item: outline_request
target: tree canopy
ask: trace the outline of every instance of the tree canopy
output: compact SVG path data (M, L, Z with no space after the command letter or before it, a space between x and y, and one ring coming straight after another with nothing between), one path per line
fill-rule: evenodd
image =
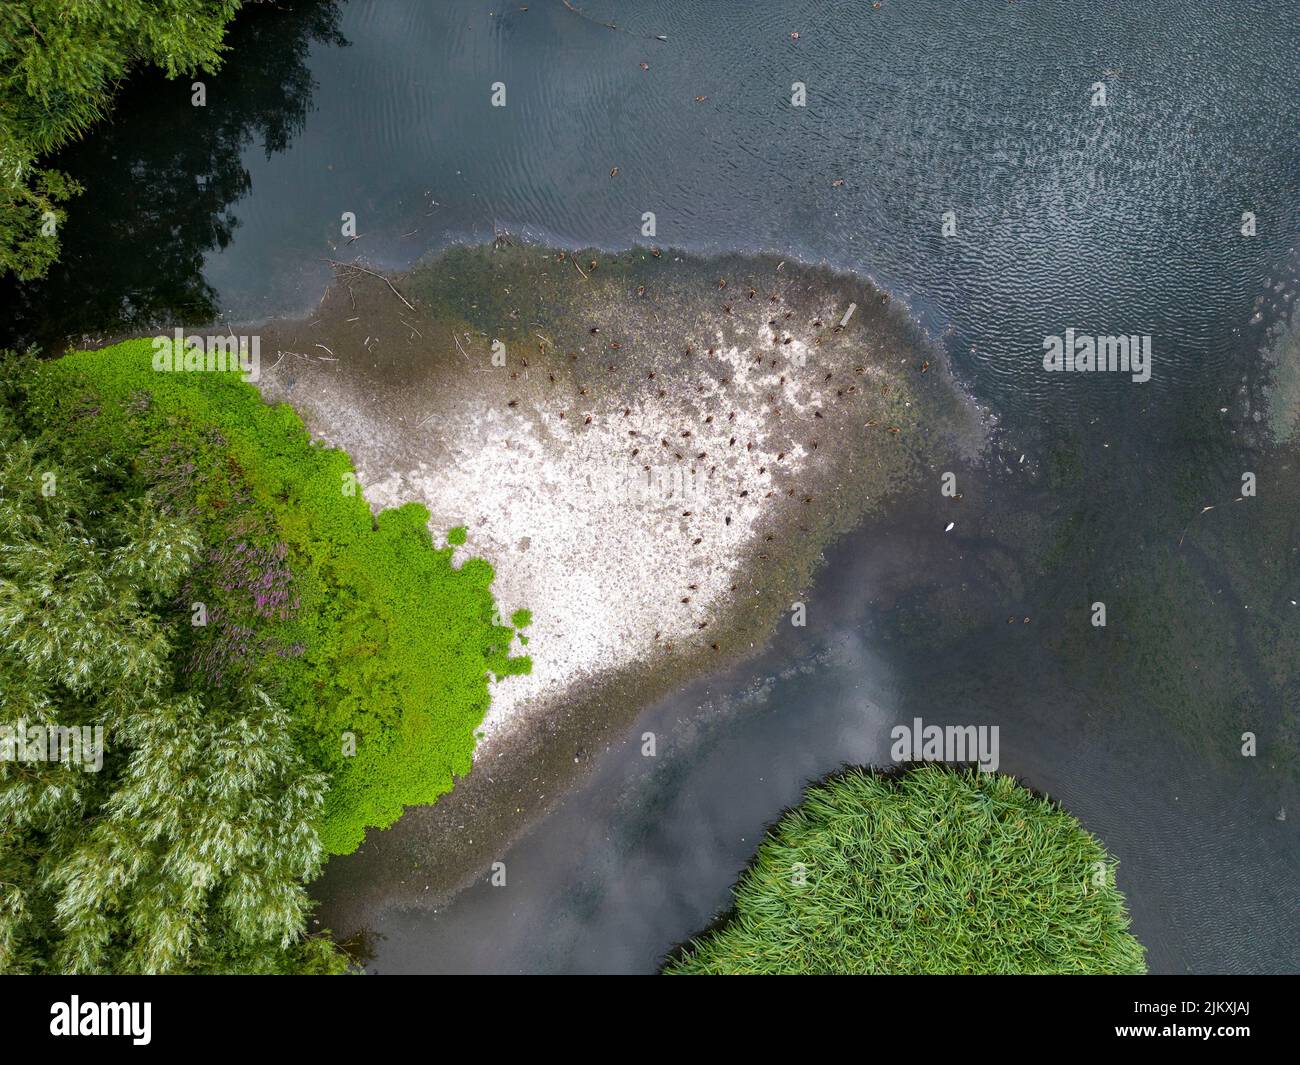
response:
M59 229L65 217L61 204L80 188L63 174L41 166L40 158L82 134L107 114L117 85L136 64L154 64L170 77L215 71L221 62L224 28L242 5L242 0L117 0L113 3L68 3L64 0L9 0L0 7L0 274L12 270L21 280L42 276L59 251Z
M199 531L150 493L123 498L121 472L112 460L80 464L49 438L26 439L6 409L0 408L0 732L5 747L0 764L0 973L49 972L340 971L346 962L327 940L305 937L309 901L303 885L317 873L324 855L317 828L328 780L311 769L294 743L287 711L255 686L195 693L175 691L169 604L201 555ZM73 731L80 742L53 745L47 737Z

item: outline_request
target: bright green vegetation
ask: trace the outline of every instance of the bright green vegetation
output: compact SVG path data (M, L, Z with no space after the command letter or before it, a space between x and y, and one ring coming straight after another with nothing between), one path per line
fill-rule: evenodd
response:
M306 935L310 904L305 888L328 853L355 849L369 826L388 826L406 805L432 802L468 769L491 678L529 670L530 660L510 653L515 630L495 622L491 566L472 558L452 567L452 548L435 549L423 507L411 505L372 516L346 454L313 443L291 408L270 406L234 373L155 373L147 339L45 363L0 359L0 831L0 972L341 972L347 961L326 935ZM80 729L75 757L37 759L27 747L53 728Z
M777 823L735 889L735 908L723 924L688 945L664 969L671 974L965 974L1139 974L1145 971L1143 948L1131 934L1123 897L1114 886L1116 861L1071 816L1006 777L923 765L895 778L852 769L809 789L802 802Z
M59 251L57 228L64 218L58 204L79 189L64 175L38 165L39 158L84 133L110 110L115 85L137 64L154 64L171 77L215 70L219 63L225 27L241 6L242 0L116 0L112 3L69 3L65 0L8 0L0 6L0 272L13 271L21 280L42 276Z
M372 516L346 453L314 443L291 407L266 405L255 388L229 372L154 372L151 341L142 339L25 368L22 404L29 425L42 427L72 453L99 464L118 495L152 497L164 514L185 518L203 541L197 562L166 607L177 690L199 694L257 686L285 707L309 766L331 778L318 828L327 853L346 853L358 847L367 827L388 827L408 805L431 803L470 768L475 732L488 708L491 679L529 671L530 659L510 654L515 630L497 622L490 565L472 557L453 567L453 547L434 548L425 507L411 504ZM193 624L196 603L204 605L205 624Z

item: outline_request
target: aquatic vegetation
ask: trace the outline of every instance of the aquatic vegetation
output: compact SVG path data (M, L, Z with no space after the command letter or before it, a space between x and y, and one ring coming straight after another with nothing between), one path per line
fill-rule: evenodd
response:
M470 769L476 729L488 708L491 679L530 671L530 659L509 654L515 630L497 622L490 565L474 558L452 567L452 547L434 548L425 507L411 504L372 515L347 454L314 443L291 408L268 406L253 387L230 373L153 373L150 341L142 339L32 367L24 386L30 420L59 434L80 455L110 457L136 489L154 492L199 529L204 549L173 610L177 642L189 655L181 684L259 683L286 705L312 765L332 776L320 830L327 851L344 854L359 845L366 828L390 826L407 805L431 803Z
M1143 947L1129 934L1124 898L1114 885L1116 862L1070 815L1004 776L925 765L893 778L853 768L809 789L802 801L775 825L735 889L735 908L723 923L684 947L664 968L671 974L905 974L1018 973L1135 974L1145 972Z

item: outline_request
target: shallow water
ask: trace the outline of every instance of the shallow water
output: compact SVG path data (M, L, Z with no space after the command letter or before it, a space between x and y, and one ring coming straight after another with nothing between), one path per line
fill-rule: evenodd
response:
M811 592L808 631L783 630L761 657L652 706L557 812L506 854L508 887L476 886L438 913L371 903L377 970L645 970L717 912L762 831L805 783L844 762L881 760L890 724L912 718L1002 725L1002 767L1058 798L1117 854L1136 929L1157 971L1295 971L1300 955L1293 910L1300 860L1296 828L1297 534L1300 458L1260 437L1259 351L1290 314L1297 287L1296 22L1292 5L1272 3L953 4L942 2L727 4L578 2L519 5L381 1L341 4L333 36L322 4L243 16L204 114L188 106L188 87L141 79L126 92L114 122L65 154L65 165L91 189L70 211L66 264L48 283L6 292L12 337L105 336L164 323L295 315L314 308L330 275L323 256L400 269L453 240L490 238L497 229L572 246L637 244L644 211L656 213L656 244L705 252L766 250L859 271L902 300L945 345L966 388L999 419L1011 456L959 474L967 511L947 538L936 481L913 486L888 519L840 542ZM1070 327L1087 334L1150 333L1156 354L1152 379L1042 372L1041 341ZM1260 473L1260 497L1237 505L1242 469ZM1100 640L1086 613L1098 598L1113 612ZM1261 758L1236 754L1244 729L1260 735ZM639 755L645 730L666 738L653 762ZM341 212L356 211L360 240L338 237ZM791 82L807 83L808 108L790 107ZM488 106L492 82L507 84L507 107ZM1238 234L1245 210L1258 216L1258 236ZM1088 106L1097 80L1106 82L1108 107ZM957 235L939 235L945 210L956 211ZM320 885L328 920L333 876Z
M846 763L889 763L889 727L919 715L928 722L995 724L1001 729L1001 768L1063 803L1120 858L1120 879L1153 972L1292 972L1299 947L1291 919L1297 870L1294 822L1274 819L1279 805L1294 805L1293 776L1263 772L1187 718L1134 693L1131 676L1148 670L1148 647L1124 633L1104 653L1083 646L1082 630L1066 622L1050 580L1035 580L1018 599L1017 578L1033 565L1012 542L1019 527L987 512L966 514L985 534L953 542L925 503L902 507L835 547L810 595L809 629L781 628L768 652L725 675L703 679L644 713L621 744L602 756L596 773L533 833L500 855L508 874L504 889L482 880L440 911L408 906L378 913L371 921L374 971L652 971L675 942L728 907L730 885L751 856L762 829L812 781ZM995 508L1025 506L1033 492L1004 484ZM1194 647L1176 640L1168 656L1189 670L1200 667ZM955 606L975 619L969 631L943 631ZM1216 727L1222 693L1212 685L1201 696ZM656 735L657 757L641 753L646 732ZM981 475L967 481L971 497L985 494ZM1280 703L1261 714L1279 729ZM1170 595L1189 591L1174 580Z

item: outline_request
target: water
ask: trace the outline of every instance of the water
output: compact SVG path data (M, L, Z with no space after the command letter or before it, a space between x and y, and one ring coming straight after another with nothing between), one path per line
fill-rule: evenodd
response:
M1079 624L1060 625L1051 581L1033 581L1023 600L1013 600L1015 583L1028 561L1011 547L1015 565L1004 564L1012 529L991 518L989 543L955 546L925 506L906 508L835 547L810 595L809 630L781 629L767 653L726 675L705 678L647 711L600 763L597 772L533 833L501 855L509 877L503 890L484 877L440 912L418 907L381 909L370 923L377 972L651 972L672 945L728 907L730 885L751 857L762 830L812 782L845 763L888 763L888 728L912 719L1000 726L1002 770L1061 801L1121 859L1119 878L1153 972L1294 972L1298 948L1292 913L1298 866L1293 823L1273 819L1279 804L1294 803L1294 785L1262 776L1199 723L1134 694L1134 677L1147 667L1126 635L1086 649ZM945 619L958 608L980 618L969 632L944 632ZM1171 656L1195 670L1199 656L1181 640ZM1228 718L1214 682L1205 703ZM656 735L657 757L641 753L646 731ZM1013 602L1017 624L1005 624Z
M653 210L657 244L703 252L764 250L862 272L902 301L947 348L958 374L1026 461L957 470L970 512L956 538L937 535L934 485L915 485L887 520L837 544L810 594L810 627L727 675L706 678L649 710L566 803L506 855L510 887L470 889L438 913L371 902L377 970L650 970L671 946L708 923L763 830L806 782L847 761L880 761L889 724L912 717L1002 725L1002 767L1058 798L1118 855L1136 929L1157 971L1295 971L1300 955L1293 912L1300 862L1295 825L1297 658L1297 454L1261 437L1259 353L1289 318L1297 287L1296 8L1286 3L946 3L622 4L607 0L514 4L375 1L248 12L235 29L227 69L210 83L208 109L191 108L188 85L143 76L126 89L115 119L61 160L90 190L70 209L64 264L46 284L7 287L8 333L16 339L102 338L172 322L245 321L311 310L329 278L328 257L400 269L455 240L487 240L497 231L570 245L629 246ZM1150 333L1156 349L1153 380L1042 372L1041 340L1070 326L1088 334ZM1085 618L1093 600L1107 600L1113 616L1100 644ZM1260 474L1260 498L1235 505L1243 469ZM349 246L338 234L342 212L355 211L361 238ZM644 730L667 737L655 761L639 755ZM1260 735L1261 758L1236 753L1245 729ZM790 107L792 82L807 84L808 107ZM1239 235L1244 210L1258 217L1258 236ZM506 83L507 107L488 106L495 81ZM947 210L956 212L957 235L939 235ZM1109 106L1088 106L1099 79ZM333 870L319 887L329 915Z

